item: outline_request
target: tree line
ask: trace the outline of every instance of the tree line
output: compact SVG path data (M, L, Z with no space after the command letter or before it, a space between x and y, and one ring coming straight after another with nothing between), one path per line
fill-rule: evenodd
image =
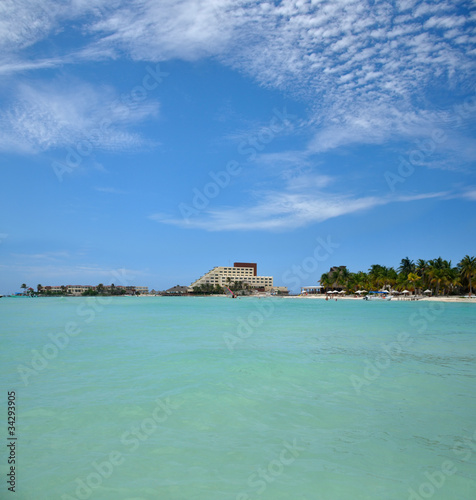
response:
M81 296L109 296L124 295L131 292L123 287L117 286L113 284L106 286L101 283L96 286L89 288L82 292ZM36 292L32 287L29 287L24 283L19 287L23 289L23 293L27 295L50 296L63 296L68 295L67 286L62 285L58 291L53 291L48 288L38 284ZM135 292L136 295L139 295L139 292Z
M205 295L218 294L222 294L226 293L226 288L217 284L205 283L193 287L193 294ZM237 293L241 295L246 295L250 293L253 289L249 283L242 281L232 281L229 277L225 280L227 281L227 286L232 292Z
M360 290L370 290L393 289L399 291L407 290L419 294L430 289L434 295L462 294L468 292L472 295L472 284L476 274L476 258L467 255L454 267L451 262L438 257L437 259L427 260L420 259L415 262L407 257L402 259L400 265L397 269L376 264L371 266L367 273L362 271L354 273L344 267L336 268L333 272L323 273L319 281L326 291L335 288L340 288L351 293Z

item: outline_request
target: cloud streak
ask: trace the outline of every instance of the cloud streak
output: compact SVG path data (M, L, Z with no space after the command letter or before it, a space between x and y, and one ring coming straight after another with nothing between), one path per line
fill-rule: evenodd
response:
M448 193L441 192L429 193L408 196L371 196L357 197L349 195L321 193L313 194L286 192L271 192L262 196L262 200L253 205L245 207L227 207L206 211L189 219L180 219L168 217L163 214L153 214L148 218L160 223L169 224L190 229L203 229L209 231L283 231L307 226L341 216L353 214L392 203L404 203L429 199L442 199L447 197Z
M111 88L96 89L92 86L79 81L57 81L53 82L38 82L34 84L20 84L12 103L7 110L0 114L0 122L4 123L3 133L0 137L0 150L7 151L14 148L21 148L26 151L42 151L69 146L87 138L94 148L109 151L120 151L137 149L148 145L147 141L138 134L128 130L128 128L158 114L159 106L157 102L150 100L132 105L122 103Z

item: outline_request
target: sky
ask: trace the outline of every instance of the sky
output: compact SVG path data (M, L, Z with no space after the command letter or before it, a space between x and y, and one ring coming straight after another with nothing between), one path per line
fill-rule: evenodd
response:
M242 262L258 262L258 274L274 276L274 283L298 292L300 286L314 285L331 266L345 265L352 271L367 270L373 264L398 267L402 258L419 259L445 258L455 265L466 255L476 255L476 154L475 1L286 0L282 1L210 0L65 0L6 0L0 3L0 294L18 292L22 283L33 286L111 283L141 285L158 290L191 283L213 267Z

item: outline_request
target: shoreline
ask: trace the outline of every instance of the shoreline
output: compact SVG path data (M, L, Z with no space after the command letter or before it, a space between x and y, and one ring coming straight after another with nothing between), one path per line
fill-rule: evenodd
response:
M408 297L392 297L391 302L434 302L457 303L469 303L476 304L476 295L470 297L451 296L429 297L420 297L416 298ZM33 298L105 298L123 297L134 298L149 298L153 297L157 298L168 297L172 297L176 298L183 297L193 297L200 298L215 297L230 298L225 295L217 295L213 294L209 295L157 295L144 294L136 296L112 296L108 295L100 296L78 296L74 295L44 296L36 296ZM325 300L327 296L322 294L316 295L280 295L274 296L261 294L263 295L257 295L241 296L237 298L256 298L260 299L265 298L295 299L310 300ZM363 301L363 297L355 296L338 296L337 300L346 300ZM32 298L34 297L18 296L4 295L0 298ZM337 301L335 296L329 296L329 301Z
M470 298L466 297L452 296L430 297L406 298L392 298L390 302L436 302L459 303L471 303L476 304L476 294ZM283 296L283 298L296 299L313 299L325 300L325 295L306 295L304 296L298 295L294 296ZM347 296L338 296L337 299L340 300L362 300L363 302L363 297ZM329 297L329 301L335 301L335 297Z

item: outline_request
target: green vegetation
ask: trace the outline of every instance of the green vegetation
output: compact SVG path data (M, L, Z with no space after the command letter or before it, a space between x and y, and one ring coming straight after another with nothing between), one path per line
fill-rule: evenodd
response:
M197 286L193 286L193 294L207 295L216 294L222 294L226 293L226 288L216 284L205 283ZM228 276L227 280L227 286L231 291L237 295L248 295L252 292L252 288L247 282L239 281L232 281Z
M454 268L450 262L440 258L426 261L421 259L414 262L407 257L403 258L397 270L392 267L386 267L378 264L372 265L368 272L361 272L353 273L344 268L335 269L332 273L325 273L321 276L320 283L326 289L340 288L350 293L360 290L369 290L393 289L399 291L407 290L419 294L423 293L427 289L431 290L433 295L463 294L468 292L472 295L472 282L476 275L476 258L466 255Z
M214 285L207 283L198 286L194 286L193 289L193 294L203 295L220 294L224 294L226 290L222 287L218 285Z
M132 292L121 287L117 287L113 284L109 286L105 286L101 283L95 287L91 287L84 291L81 295L84 296L120 296ZM49 296L55 297L60 296L68 296L67 287L61 284L61 291L53 291L46 287L39 284L37 286L37 292L34 292L33 288L28 288L26 284L22 284L21 286L25 295ZM139 295L139 292L135 292L136 295Z
M126 289L117 287L112 283L110 287L106 287L102 284L100 284L94 288L96 289L90 288L82 293L82 296L118 296L124 295L128 292ZM136 292L135 294L137 295L140 293Z

